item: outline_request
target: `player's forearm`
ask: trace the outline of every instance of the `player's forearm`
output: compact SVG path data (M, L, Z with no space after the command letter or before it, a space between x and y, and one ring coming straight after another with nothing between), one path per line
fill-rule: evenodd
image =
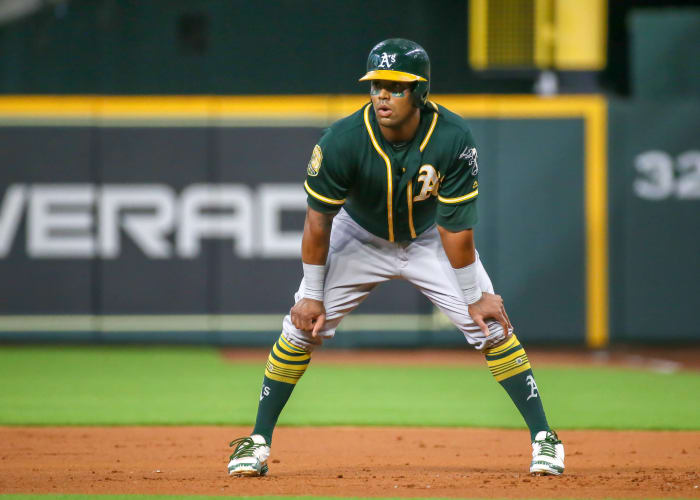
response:
M469 229L457 232L452 232L438 225L439 232L445 252L452 267L456 269L465 267L475 262L476 256L473 234L473 230Z
M473 236L473 231L470 229L457 232L452 232L442 227L438 226L439 231L445 252L455 272L459 286L462 291L466 303L470 305L480 300L482 296L482 292L477 279L478 274L476 262L476 253Z
M332 222L334 215L321 213L308 207L307 210L302 241L302 261L307 264L321 265L325 265L328 254Z

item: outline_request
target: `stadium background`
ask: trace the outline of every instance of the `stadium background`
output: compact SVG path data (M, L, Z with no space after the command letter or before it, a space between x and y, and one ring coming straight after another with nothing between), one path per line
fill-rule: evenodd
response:
M424 45L432 60L431 98L468 118L479 146L481 194L477 246L534 364L551 421L574 450L560 491L515 479L507 489L455 491L433 484L432 494L440 496L599 497L697 497L700 444L697 310L700 275L700 118L700 1L511 0L346 2L284 1L265 2L84 0L0 0L0 328L0 493L175 493L224 494L225 440L247 431L254 420L262 366L300 279L299 246L305 201L302 183L308 157L323 128L367 101L366 87L357 82L372 44L391 36L411 38ZM280 421L278 483L265 483L259 492L248 485L237 494L408 495L400 478L425 474L425 469L386 469L400 489L367 491L350 480L365 474L350 467L337 476L332 457L325 490L309 490L291 465L304 459L291 453L305 426L369 426L363 431L335 427L313 441L333 446L338 435L355 434L362 453L389 426L406 426L406 444L434 440L436 449L458 441L465 451L481 428L521 429L523 424L459 334L410 285L392 282L381 287L345 322L328 348L354 348L351 358L319 352ZM155 446L168 466L189 452L161 453L178 430L134 426L223 426L190 431L203 439L173 439L200 450L179 480L200 477L199 488L174 482L159 491L151 458L131 461L118 454ZM520 456L482 470L467 469L475 482L497 484L528 461ZM631 449L622 459L608 449L613 441ZM77 448L87 438L101 442L99 452ZM138 472L120 482L112 469ZM421 349L451 348L435 358ZM482 458L462 452L467 467ZM502 456L524 452L519 441ZM64 463L88 462L67 473ZM610 459L622 475L613 483ZM103 433L101 425L127 426ZM444 473L444 481L467 481ZM37 478L36 466L51 472Z
M524 339L604 347L608 342L660 341L658 326L665 314L675 319L662 341L696 341L700 335L695 320L700 239L696 230L700 190L697 136L700 82L696 65L684 63L698 45L697 9L660 9L651 2L614 2L608 14L605 2L442 2L438 9L424 2L389 3L376 13L362 3L271 3L58 1L4 23L0 32L0 143L3 154L3 238L0 247L0 329L4 339L144 340L268 345L273 338L300 277L299 242L305 197L300 184L308 154L324 126L363 103L363 86L356 81L370 45L386 36L409 36L423 43L433 59L432 95L468 117L480 146L483 215L477 239L481 254ZM339 335L337 345L418 345L462 342L419 294L401 282L380 288L344 327L358 335Z

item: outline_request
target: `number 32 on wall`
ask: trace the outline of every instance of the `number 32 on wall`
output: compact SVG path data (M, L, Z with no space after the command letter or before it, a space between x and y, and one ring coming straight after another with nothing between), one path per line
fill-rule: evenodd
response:
M700 199L700 151L691 150L678 155L675 162L672 156L664 151L652 150L637 155L635 159L635 167L640 176L634 180L633 188L636 195L646 200L662 200L672 197L682 200L695 200Z

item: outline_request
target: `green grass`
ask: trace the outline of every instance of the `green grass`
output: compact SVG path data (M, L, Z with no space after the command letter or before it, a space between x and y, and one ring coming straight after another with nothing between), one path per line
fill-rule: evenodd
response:
M233 363L223 360L214 348L130 347L0 347L0 425L176 425L181 424L250 425L254 422L265 357L258 363ZM280 425L408 425L524 428L522 418L485 367L313 365L313 361L280 419ZM556 428L647 429L700 429L700 373L662 374L635 370L591 367L553 368L534 368L550 422Z

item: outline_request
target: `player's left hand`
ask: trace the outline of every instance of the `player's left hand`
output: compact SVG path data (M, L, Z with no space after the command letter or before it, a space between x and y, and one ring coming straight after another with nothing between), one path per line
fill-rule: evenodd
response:
M318 335L325 323L325 308L323 302L307 298L303 298L293 306L290 311L291 320L295 327L304 331L311 331L314 338Z
M505 309L502 297L500 295L482 292L482 297L476 302L468 306L468 311L470 316L480 327L485 336L488 337L490 334L488 326L485 322L486 319L493 319L499 323L503 328L504 332L504 338L508 337L513 328Z

